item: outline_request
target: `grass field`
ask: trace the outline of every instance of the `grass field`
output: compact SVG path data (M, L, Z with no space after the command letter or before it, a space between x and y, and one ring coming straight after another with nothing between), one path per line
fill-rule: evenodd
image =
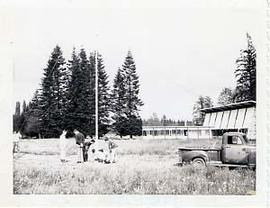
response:
M91 160L82 164L76 164L75 140L71 139L68 140L68 163L61 163L59 158L58 139L47 139L45 140L24 140L20 141L20 153L14 153L14 194L194 194L199 194L203 195L208 194L245 194L255 194L256 172L244 169L238 169L232 170L209 167L199 170L191 166L179 167L175 165L178 161L177 154L177 146L218 146L220 142L209 140L191 141L175 140L116 140L118 146L117 162L112 164L104 164Z

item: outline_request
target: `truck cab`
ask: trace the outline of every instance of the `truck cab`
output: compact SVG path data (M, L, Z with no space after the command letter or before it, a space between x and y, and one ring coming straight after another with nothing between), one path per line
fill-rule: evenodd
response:
M221 160L223 163L236 164L246 164L255 165L256 163L256 149L255 145L250 144L245 134L237 132L231 132L223 134L222 143Z

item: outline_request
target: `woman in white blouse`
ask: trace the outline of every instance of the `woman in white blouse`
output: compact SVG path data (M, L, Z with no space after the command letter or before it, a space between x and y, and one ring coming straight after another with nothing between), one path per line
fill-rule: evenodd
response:
M59 141L60 154L60 158L61 162L66 162L66 135L67 131L65 129L60 136Z

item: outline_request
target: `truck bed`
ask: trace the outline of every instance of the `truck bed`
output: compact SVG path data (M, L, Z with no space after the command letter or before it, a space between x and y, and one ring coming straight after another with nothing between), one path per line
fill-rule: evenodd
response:
M222 143L221 139L189 139L191 140L181 141L181 142L178 149L187 150L204 150L206 151L210 149L213 150L221 150Z
M221 150L221 146L220 148L214 147L179 147L178 150L190 151L194 150L209 151L219 151Z

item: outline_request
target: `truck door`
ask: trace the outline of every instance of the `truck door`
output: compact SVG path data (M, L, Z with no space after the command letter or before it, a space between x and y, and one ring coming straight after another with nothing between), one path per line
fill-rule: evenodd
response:
M227 142L226 142L223 144L222 153L223 162L227 163L242 164L247 164L248 160L248 154L245 142L243 140L240 135L228 135L227 138Z

